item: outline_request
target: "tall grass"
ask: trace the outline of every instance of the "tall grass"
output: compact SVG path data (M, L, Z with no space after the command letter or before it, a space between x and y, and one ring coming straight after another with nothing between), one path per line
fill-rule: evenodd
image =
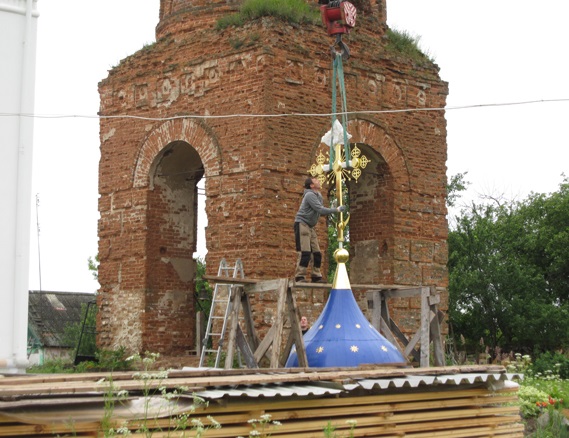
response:
M288 23L305 24L303 23L316 24L320 22L320 14L318 9L302 0L245 0L241 6L239 13L223 17L217 21L217 29L223 29L229 26L242 26L245 22L266 16L274 17Z
M422 62L429 61L434 62L434 58L428 53L424 53L420 48L420 36L414 36L406 31L402 31L395 29L388 29L387 35L388 37L388 42L386 48L388 51L396 53L417 62Z

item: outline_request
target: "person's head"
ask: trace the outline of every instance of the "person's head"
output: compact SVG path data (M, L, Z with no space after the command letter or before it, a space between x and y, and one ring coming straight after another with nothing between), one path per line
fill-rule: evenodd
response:
M320 190L321 188L320 180L318 178L314 177L308 177L305 181L304 185L305 189Z
M308 322L307 317L303 316L302 315L300 322L301 329L305 330L304 329L308 328Z

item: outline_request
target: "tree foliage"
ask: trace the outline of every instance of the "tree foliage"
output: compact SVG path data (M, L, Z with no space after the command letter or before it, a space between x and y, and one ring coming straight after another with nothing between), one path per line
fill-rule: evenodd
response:
M451 176L449 183L447 185L447 196L446 203L447 201L447 206L451 207L455 206L456 202L460 197L462 192L467 190L467 188L471 183L465 180L465 178L468 172L460 173L455 175Z
M328 244L326 258L327 256L328 264L327 278L329 283L332 283L334 278L337 265L334 255L339 246L338 237L337 222L339 219L339 215L333 215L327 216L327 226ZM342 185L342 205L346 206L347 209L344 215L345 220L349 214L350 202L349 189L346 183L343 180ZM348 223L344 230L344 239L343 248L349 251L350 249L350 226L348 221ZM332 188L329 192L328 195L330 202L330 207L334 208L338 205L337 200L336 189ZM349 270L349 260L346 264Z
M473 346L483 339L485 345L526 352L552 350L569 345L569 182L565 179L558 191L549 195L532 194L525 201L505 203L498 205L473 205L458 218L455 230L449 232L449 314L455 336L463 335Z

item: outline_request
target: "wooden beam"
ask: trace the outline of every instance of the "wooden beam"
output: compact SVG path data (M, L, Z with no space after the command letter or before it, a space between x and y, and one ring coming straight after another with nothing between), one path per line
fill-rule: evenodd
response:
M277 292L277 306L273 326L276 327L274 334L270 359L270 368L280 368L280 362L281 342L286 313L286 298L288 287L288 279L279 279L279 286Z
M231 303L231 305L229 335L226 350L226 354L224 368L229 369L233 368L233 362L235 350L237 328L239 324L239 318L241 303L241 294L243 293L243 289L240 285L236 285L232 289Z
M256 350L254 354L255 360L259 363L271 345L274 339L275 325L273 325L266 334Z
M255 329L254 321L252 316L252 312L249 297L249 296L246 292L241 296L241 303L243 310L244 319L247 335L251 349L255 350L259 347L260 340ZM244 292L246 287L245 285Z
M243 358L247 367L251 369L259 368L258 364L255 360L253 352L250 347L240 327L241 326L237 326L236 341Z
M417 296L420 292L421 286L405 285L381 284L351 284L352 290L360 290L365 289L370 290L378 290L391 295L389 296L398 296L393 294L401 293L401 296ZM245 278L239 278L210 276L203 276L203 278L208 281L221 284L232 284L251 285L247 292L259 292L271 290L270 285L271 280L276 282L280 280L272 280ZM331 289L333 284L327 283L302 283L290 282L291 289ZM267 283L264 285L254 286L259 283Z
M260 280L254 284L248 284L244 286L244 289L247 294L254 293L271 291L275 291L279 288L281 280L279 279L275 279L273 280Z
M430 293L430 287L423 287L421 290L421 315L420 336L421 334L420 343L420 367L428 367L430 364L430 351L429 347L430 343L430 308L428 300Z
M289 319L291 327L291 332L289 335L289 340L292 340L296 348L298 363L299 367L308 367L308 364L305 346L303 338L302 330L300 326L300 321L301 317L299 308L296 304L296 299L291 288L288 287L286 296ZM290 347L281 361L283 367L290 353ZM288 348L288 341L287 346Z

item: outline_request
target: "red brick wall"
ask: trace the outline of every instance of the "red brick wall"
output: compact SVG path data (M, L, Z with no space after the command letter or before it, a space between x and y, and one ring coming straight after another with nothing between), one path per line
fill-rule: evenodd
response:
M195 310L192 255L195 245L195 207L181 200L176 180L162 181L160 170L169 156L190 148L193 152L179 162L178 174L203 171L207 198L207 267L209 274L216 274L221 257L231 263L241 257L248 277L273 278L293 276L295 261L292 226L302 191L302 183L318 149L321 137L330 127L330 117L293 116L270 118L255 117L154 119L102 118L100 128L101 143L99 223L100 284L99 343L106 348L124 345L135 351L152 350L171 355L185 354L194 344L193 314ZM156 43L123 60L99 85L102 116L134 115L151 118L197 115L322 114L331 111L331 76L330 39L321 25L292 26L267 17L236 29L214 30L215 17L235 10L238 2L162 0ZM352 184L351 281L447 286L446 259L447 226L445 200L446 124L443 111L351 114L348 131L372 161L368 172L357 185ZM386 51L381 37L385 31L385 2L363 0L357 27L346 40L353 56L344 64L349 111L444 107L448 90L435 65L419 65ZM325 293L299 293L302 311L314 319L319 313ZM253 304L255 317L260 326L270 326L273 304L269 295ZM195 185L195 178L183 189L191 198ZM324 244L325 232L323 218L320 230Z

